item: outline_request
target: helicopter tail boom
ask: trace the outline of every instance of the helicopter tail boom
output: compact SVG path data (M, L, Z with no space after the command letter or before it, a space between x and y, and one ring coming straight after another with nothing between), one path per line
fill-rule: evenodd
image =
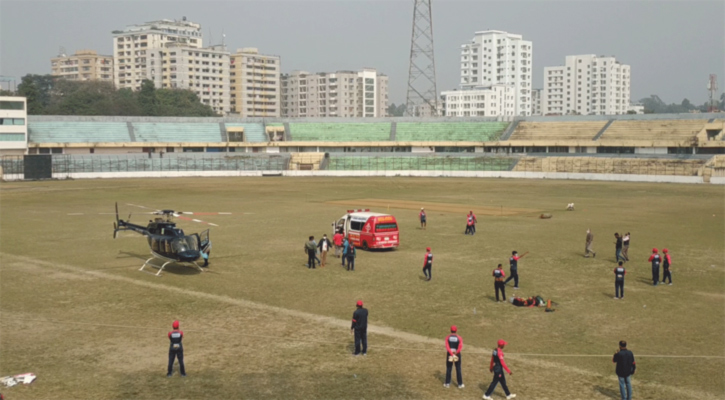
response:
M116 202L116 220L113 225L114 229L114 239L116 239L118 235L118 232L123 231L131 230L139 233L143 235L147 235L149 233L146 227L130 223L129 220L125 221L119 218L118 211L118 205ZM130 214L129 219L130 221Z

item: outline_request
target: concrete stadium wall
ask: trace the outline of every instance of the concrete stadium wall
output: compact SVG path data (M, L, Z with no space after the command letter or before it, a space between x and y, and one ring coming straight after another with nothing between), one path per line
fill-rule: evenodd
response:
M354 123L409 122L424 123L447 122L493 122L497 121L508 122L512 120L534 122L574 122L616 120L643 120L647 121L660 120L696 120L725 119L725 113L686 113L680 114L595 115L587 116L539 116L517 117L443 117L427 118L405 117L359 118L259 118L221 117L161 117L97 116L62 116L40 115L28 115L28 123L39 122L132 122L174 123L220 123L224 122L261 123Z
M563 173L524 172L502 171L330 171L318 170L314 171L166 171L108 172L86 173L53 173L53 179L94 179L117 178L171 178L194 177L251 177L274 176L299 177L446 177L471 178L508 178L531 179L578 180L632 182L677 183L705 183L701 176L675 176L620 174ZM709 183L725 185L725 177L712 177ZM22 176L16 175L5 175L5 181L22 180Z

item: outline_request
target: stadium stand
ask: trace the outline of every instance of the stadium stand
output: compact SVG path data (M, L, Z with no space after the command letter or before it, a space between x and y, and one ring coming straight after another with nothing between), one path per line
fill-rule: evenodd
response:
M629 140L646 141L669 140L684 140L693 139L705 126L707 120L655 120L639 121L615 120L599 139L603 141L610 140Z
M517 126L509 140L526 140L530 141L535 140L547 141L556 140L592 140L609 121L592 121L570 122L525 122L521 121Z
M494 141L498 140L503 132L510 123L504 122L426 122L422 123L398 122L396 129L396 141L475 141L479 142L486 141Z
M289 169L292 170L319 170L324 158L324 153L314 152L305 152L303 153L292 153L290 158Z
M522 157L512 171L539 172L588 173L607 174L626 174L659 175L697 176L702 174L702 169L708 159L683 159L649 158L583 157Z
M289 166L290 155L242 154L178 153L168 153L163 158L159 157L150 158L145 155L59 155L52 158L54 173L112 172L141 171L221 171L234 170L245 171L268 170L286 170Z
M293 141L318 141L341 142L382 141L389 141L391 125L388 121L384 123L376 122L370 123L289 123L291 139Z
M28 129L29 141L36 143L95 143L130 142L131 138L126 122L71 122L59 121L57 122L35 122L28 124Z
M269 142L268 137L265 131L263 124L259 123L225 123L225 128L236 127L244 127L244 142L257 143Z
M164 142L168 143L191 142L222 142L222 137L218 123L174 123L168 122L160 123L138 122L132 122L137 142Z
M518 160L512 157L483 157L448 155L391 156L376 156L372 155L358 156L346 156L330 153L330 158L326 170L423 170L446 171L510 171Z

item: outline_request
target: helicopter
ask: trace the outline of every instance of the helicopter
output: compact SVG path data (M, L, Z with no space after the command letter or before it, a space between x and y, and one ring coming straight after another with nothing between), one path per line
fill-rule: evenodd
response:
M170 209L158 210L150 213L156 216L145 226L130 223L131 213L126 221L119 218L118 209L118 203L116 203L116 220L113 225L114 229L113 239L118 238L118 232L130 230L146 236L152 257L146 260L139 271L143 271L145 267L149 266L159 269L155 275L159 276L166 266L174 263L192 265L201 271L205 271L197 262L202 256L202 252L208 256L212 246L209 235L209 228L198 234L185 235L183 230L177 227L172 218L181 216L182 212L176 212ZM164 261L161 266L152 264L153 259Z

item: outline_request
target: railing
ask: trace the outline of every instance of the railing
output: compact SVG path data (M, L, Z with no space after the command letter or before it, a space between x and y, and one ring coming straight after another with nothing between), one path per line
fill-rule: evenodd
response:
M76 173L121 172L168 171L277 171L288 169L290 154L269 155L265 154L225 153L185 153L173 154L165 153L163 156L151 153L151 157L147 154L103 155L52 155L52 172L56 178ZM24 173L24 156L5 156L0 159L0 165L3 169L3 175L9 179L17 179L22 177Z

